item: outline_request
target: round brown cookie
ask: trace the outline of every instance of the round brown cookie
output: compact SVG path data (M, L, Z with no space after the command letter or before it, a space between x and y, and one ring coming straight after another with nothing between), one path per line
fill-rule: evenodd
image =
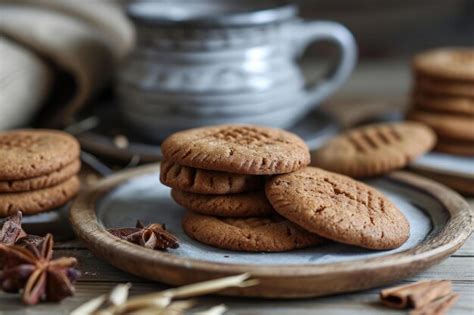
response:
M25 129L0 132L0 181L6 181L24 179L40 176L51 173L66 166L79 158L80 150L79 143L75 138L64 132L52 130L41 130Z
M172 188L188 192L204 194L229 194L246 192L248 191L263 190L264 186L265 176L235 174L217 171L213 171L198 169L180 165L167 160L161 162L160 180L163 184Z
M329 172L313 167L308 167L292 173L273 177L266 183L266 194L274 208L278 213L307 230L329 239L370 249L390 249L399 247L408 239L410 230L408 222L402 213L380 192L362 183L345 176Z
M474 141L468 142L470 141L452 141L445 139L441 139L443 140L438 141L437 145L436 145L434 150L436 151L453 154L457 155L461 155L474 157Z
M413 109L407 113L407 119L425 124L433 129L437 133L439 137L453 139L453 140L474 141L474 118L473 116L445 114L437 112L424 111Z
M266 197L263 191L249 192L236 194L222 195L208 195L185 192L173 189L171 193L173 199L180 205L189 210L203 214L227 217L251 217L262 216L275 213L273 209Z
M43 212L57 208L65 204L76 195L80 187L80 183L78 177L74 176L64 182L52 187L26 192L16 192L0 194L0 217L8 216L19 210L28 215Z
M29 191L36 190L53 186L65 181L73 176L79 172L81 164L80 160L76 160L62 168L45 175L22 180L4 181L0 181L0 193L7 192L16 192Z
M378 175L406 166L411 161L433 148L436 138L435 133L422 124L405 122L403 123L385 123L369 125L362 127L350 130L330 140L316 151L312 154L312 164L325 169L355 177L362 177Z
M413 97L413 101L416 107L418 107L421 109L433 110L452 113L457 114L461 114L474 115L474 98L464 97L446 96L441 94L415 93Z
M420 91L424 93L436 93L449 95L459 97L474 97L474 82L459 81L438 79L429 77L422 75L415 75L415 90Z
M310 163L310 157L308 148L302 139L295 135L280 129L247 125L221 125L217 126L191 129L173 134L162 143L161 148L165 159L187 166L203 169L222 171L231 173L255 175L267 175L292 172Z
M413 60L413 67L416 71L425 75L446 79L457 80L463 80L474 81L474 48L461 47L457 48L445 48L430 50L416 55Z
M306 231L286 220L278 216L253 218L219 218L195 213L188 211L183 218L182 224L184 230L188 236L202 243L219 248L237 251L260 252L276 252L287 251L321 244L326 241L318 235Z

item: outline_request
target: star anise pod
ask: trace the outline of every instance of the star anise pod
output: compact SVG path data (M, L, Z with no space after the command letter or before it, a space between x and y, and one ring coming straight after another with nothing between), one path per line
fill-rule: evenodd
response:
M53 260L53 238L51 234L47 234L41 243L38 248L32 244L28 243L23 247L16 245L8 246L0 243L0 254L4 263L2 271L0 273L0 287L3 291L11 293L17 293L22 291L22 298L24 303L32 305L42 301L59 301L73 294L75 290L73 284L80 275L80 272L73 267L78 263L75 257L64 257Z
M17 211L16 213L6 218L0 231L0 244L11 245L15 244L18 240L28 235L23 231L21 226L22 216L22 211Z
M125 228L109 229L108 231L115 236L128 241L132 243L137 244L143 246L147 248L159 250L165 250L169 248L179 248L178 239L174 235L167 231L165 225L157 223L151 224L145 227L142 222L138 220L135 228Z

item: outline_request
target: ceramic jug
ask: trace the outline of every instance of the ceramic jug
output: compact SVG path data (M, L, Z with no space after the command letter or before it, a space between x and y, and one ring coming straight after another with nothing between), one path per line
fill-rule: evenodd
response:
M343 25L328 21L305 21L298 17L297 6L285 1L262 1L183 0L179 1L140 1L132 3L128 9L128 14L135 23L137 32L137 47L120 73L117 89L121 111L126 119L141 133L159 141L174 131L200 126L227 123L249 123L288 128L338 89L350 75L356 62L356 46L353 36ZM317 41L328 41L337 46L339 53L335 62L324 76L315 83L306 83L297 60L308 45Z

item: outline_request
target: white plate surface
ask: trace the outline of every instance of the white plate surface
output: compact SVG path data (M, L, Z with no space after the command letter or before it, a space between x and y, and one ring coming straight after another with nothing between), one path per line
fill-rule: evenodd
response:
M167 228L180 239L180 248L168 252L178 256L207 261L223 263L268 265L315 264L331 263L361 259L391 254L409 249L419 244L431 233L436 232L437 228L443 226L449 217L440 204L425 194L383 179L372 180L368 183L385 193L399 208L405 215L410 223L410 238L403 246L397 249L388 251L373 251L336 243L301 250L279 253L248 253L223 250L204 245L193 240L184 233L181 227L181 218L185 210L174 202L170 196L170 189L160 183L158 172L133 178L107 194L99 201L97 215L100 222L108 228L134 226L136 220L140 219L145 223L157 222L166 224Z

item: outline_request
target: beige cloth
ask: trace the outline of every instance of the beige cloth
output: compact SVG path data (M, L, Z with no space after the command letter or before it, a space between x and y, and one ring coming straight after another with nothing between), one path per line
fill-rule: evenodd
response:
M44 102L48 94L52 84L52 72L44 61L36 55L27 49L6 38L0 37L0 122L0 129L7 129L25 125L29 122L29 119L38 111L38 105Z
M129 20L125 18L121 7L112 1L90 0L0 0L0 3L21 4L50 10L78 19L96 29L102 34L105 41L110 47L111 51L117 60L123 59L130 51L133 47L135 38L134 30Z
M52 69L58 69L71 75L74 79L73 92L63 104L53 104L60 109L48 122L54 125L67 124L71 119L72 115L84 106L91 98L94 93L105 86L120 61L126 56L133 46L134 38L133 28L118 7L106 2L102 2L98 0L17 0L13 1L0 0L0 33L34 52L50 63ZM6 90L4 98L15 106L20 115L31 116L24 119L31 118L32 111L23 110L30 105L13 93L10 96ZM37 91L32 93L31 89L41 89L42 87L30 86L30 91L24 91L36 101L36 107L43 105L44 100L34 96ZM56 81L49 93L61 93L65 83ZM0 129L13 127L0 124ZM0 113L5 105L0 104Z

